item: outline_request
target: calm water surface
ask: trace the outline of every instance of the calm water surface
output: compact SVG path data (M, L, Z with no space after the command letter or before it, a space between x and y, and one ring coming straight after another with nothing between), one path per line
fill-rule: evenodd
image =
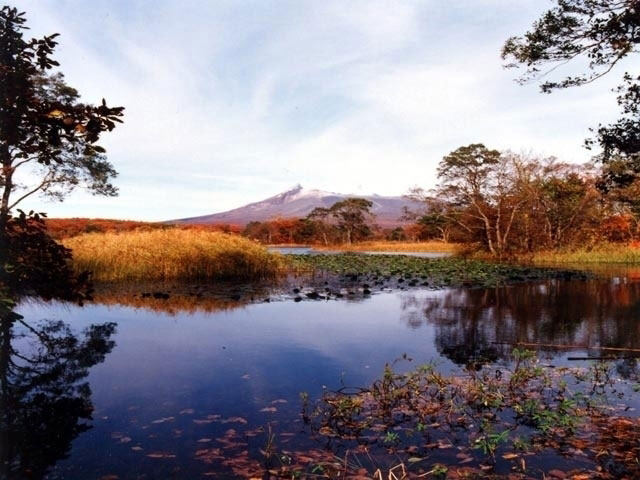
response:
M15 413L14 422L0 439L5 465L28 465L32 478L98 479L133 478L195 478L225 471L219 462L202 460L195 453L225 444L219 440L231 429L244 431L270 425L281 448L306 448L311 442L301 431L299 393L304 390L314 397L344 384L364 386L380 376L383 366L406 353L414 361L398 363L400 369L435 360L441 372L454 372L470 362L505 362L514 342L587 346L640 347L640 277L628 271L611 273L586 281L549 280L492 289L410 290L376 294L356 301L279 301L246 305L227 304L200 308L197 301L176 306L173 299L155 301L155 310L139 305L89 305L82 308L59 304L25 303L19 309L27 324L56 338L68 327L66 341L43 349L40 343L48 341L20 323L11 348L17 363L37 351L43 366L60 361L68 371L61 375L40 375L35 371L24 382L38 383L31 392L27 386L8 403ZM547 364L579 364L568 358L603 355L600 350L581 348L566 350L544 346L542 356ZM58 410L36 396L41 389L58 398L61 391L70 398L69 404ZM257 453L264 445L265 435L245 436L241 448ZM638 361L629 358L617 364L620 375L634 375ZM88 339L83 333L90 325L103 326ZM98 345L102 353L91 356L91 347ZM86 418L91 407L93 420ZM82 355L74 352L84 346Z
M281 247L275 246L273 247L268 247L268 251L280 253L284 255L311 255L334 254L345 253L344 251L338 250L316 250L312 247ZM408 252L386 251L360 251L358 252L349 252L370 255L399 255L426 258L442 258L449 257L453 254L444 252Z

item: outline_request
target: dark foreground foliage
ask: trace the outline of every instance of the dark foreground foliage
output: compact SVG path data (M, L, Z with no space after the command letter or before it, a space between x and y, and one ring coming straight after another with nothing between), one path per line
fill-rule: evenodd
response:
M31 212L27 214L21 211L18 216L9 216L4 234L6 248L0 254L0 291L5 298L16 299L26 295L35 295L45 300L58 299L80 302L90 297L91 289L87 273L76 274L70 265L71 251L58 243L47 234L43 215Z
M509 61L508 67L523 67L527 68L518 80L524 84L532 80L540 80L541 91L549 93L555 90L590 84L612 71L620 63L637 55L638 33L640 26L640 3L636 0L554 0L555 6L543 14L523 36L509 38L503 47L502 56ZM599 126L596 139L587 139L587 146L599 145L603 152L597 157L606 164L617 163L620 168L608 175L607 184L625 186L636 180L640 171L640 111L638 107L638 97L640 86L637 71L623 73L623 82L616 90L618 94L617 102L622 111L621 119L612 124ZM565 77L553 79L549 74L571 61L581 62L586 68L583 73L574 74L574 69Z

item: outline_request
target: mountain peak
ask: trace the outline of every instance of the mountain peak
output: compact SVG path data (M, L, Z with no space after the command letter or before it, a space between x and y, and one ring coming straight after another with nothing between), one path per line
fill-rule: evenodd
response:
M297 193L305 189L303 187L300 183L298 183L289 189L282 192L282 195L287 194L293 193Z
M276 204L280 205L294 200L304 194L304 190L301 184L297 184L292 188L278 194L265 200L256 203L251 205L258 205L267 203L272 204Z
M257 221L263 221L276 218L302 218L308 215L314 208L321 207L328 208L337 202L353 196L314 189L304 189L300 183L292 188L268 198L229 211L203 216L174 220L175 223L211 224L218 223L245 225L250 222ZM382 226L396 226L405 222L400 220L405 206L415 208L420 206L400 196L359 195L374 202L372 212L376 217L376 222Z

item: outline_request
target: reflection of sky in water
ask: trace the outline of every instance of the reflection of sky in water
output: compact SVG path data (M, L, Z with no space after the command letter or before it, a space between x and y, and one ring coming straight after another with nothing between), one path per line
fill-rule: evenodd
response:
M75 440L71 458L55 467L66 478L83 478L130 471L132 465L149 474L155 469L165 475L167 466L130 449L140 444L146 450L170 450L178 456L169 463L196 473L204 467L192 458L200 438L219 436L234 425L196 425L193 420L210 414L245 417L250 426L264 425L271 420L281 420L280 428L292 428L290 422L299 417L299 392L306 391L316 398L324 386L333 390L343 384L362 387L380 376L384 364L408 353L413 365L436 360L441 371L451 371L478 354L500 360L513 347L493 343L514 340L566 344L585 341L592 345L635 344L639 336L640 288L638 283L621 283L603 279L586 282L549 281L506 288L380 293L362 301L286 301L248 305L241 308L213 313L196 312L171 315L139 309L93 305L82 308L57 305L25 305L20 310L30 322L42 318L62 319L78 331L92 323L117 322L116 347L106 360L92 369L89 377L95 408L93 429ZM566 359L571 355L599 354L598 351L547 351L548 362L576 365ZM259 411L282 398L289 403L277 403L277 414ZM132 438L124 444L114 434ZM153 424L154 420L172 417L170 421ZM186 409L193 409L193 414L180 414Z
M276 418L297 419L300 407L298 395L303 390L316 397L324 387L339 388L341 380L350 385L366 385L379 376L385 363L407 353L417 361L425 362L439 357L434 349L433 328L429 327L415 331L404 326L399 315L403 299L397 294L380 294L362 302L331 301L279 302L252 305L215 314L197 313L172 316L124 307L89 306L82 308L63 306L28 306L21 310L28 319L61 317L79 330L91 323L117 321L116 347L103 363L93 368L89 377L95 408L93 429L75 440L72 461L59 463L59 470L73 466L73 475L105 474L105 470L141 457L129 448L140 443L146 449L184 451L180 461L191 461L199 438L220 436L229 425L194 425L191 419L209 414L220 414L224 417L240 416L256 427ZM288 403L277 404L278 414L259 412L277 399L286 399ZM132 437L131 443L121 444L112 438L113 431ZM154 425L152 421L173 416L172 422ZM184 409L194 409L194 415L179 415ZM154 461L142 457L142 463L150 467ZM442 292L423 292L421 296L442 294ZM182 430L176 443L174 430ZM103 454L105 448L110 452L106 458ZM444 361L443 368L452 367Z
M104 364L94 369L94 375L101 375L101 383L111 384L121 378L128 383L128 392L173 389L175 385L168 385L168 377L180 382L209 384L224 375L228 379L248 374L251 380L242 382L260 390L266 387L252 386L266 376L272 376L267 384L287 382L286 377L299 374L310 384L330 383L335 385L342 374L346 381L362 380L379 374L386 361L394 360L405 352L423 362L439 357L433 346L433 327L413 331L404 325L400 314L403 297L397 294L380 294L361 302L332 301L278 302L250 305L239 309L211 314L199 313L171 316L121 307L88 306L82 309L73 307L45 308L34 307L24 313L33 319L43 316L63 318L78 327L88 322L118 321L117 348ZM441 295L442 292L423 292L420 297ZM371 376L363 371L371 367ZM284 369L288 373L278 380Z

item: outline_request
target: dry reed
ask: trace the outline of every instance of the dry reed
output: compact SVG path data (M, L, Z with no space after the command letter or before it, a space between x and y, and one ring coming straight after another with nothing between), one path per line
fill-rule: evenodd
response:
M140 231L121 233L100 233L86 234L64 240L64 245L73 250L73 266L78 271L91 271L95 280L102 281L190 279L255 279L275 276L283 269L284 260L280 255L269 253L265 248L254 242L236 235L217 232L171 229L170 230Z
M573 264L588 263L619 264L640 264L640 248L635 245L605 243L589 248L581 248L573 250L544 251L535 253L532 259L534 263L575 263Z

